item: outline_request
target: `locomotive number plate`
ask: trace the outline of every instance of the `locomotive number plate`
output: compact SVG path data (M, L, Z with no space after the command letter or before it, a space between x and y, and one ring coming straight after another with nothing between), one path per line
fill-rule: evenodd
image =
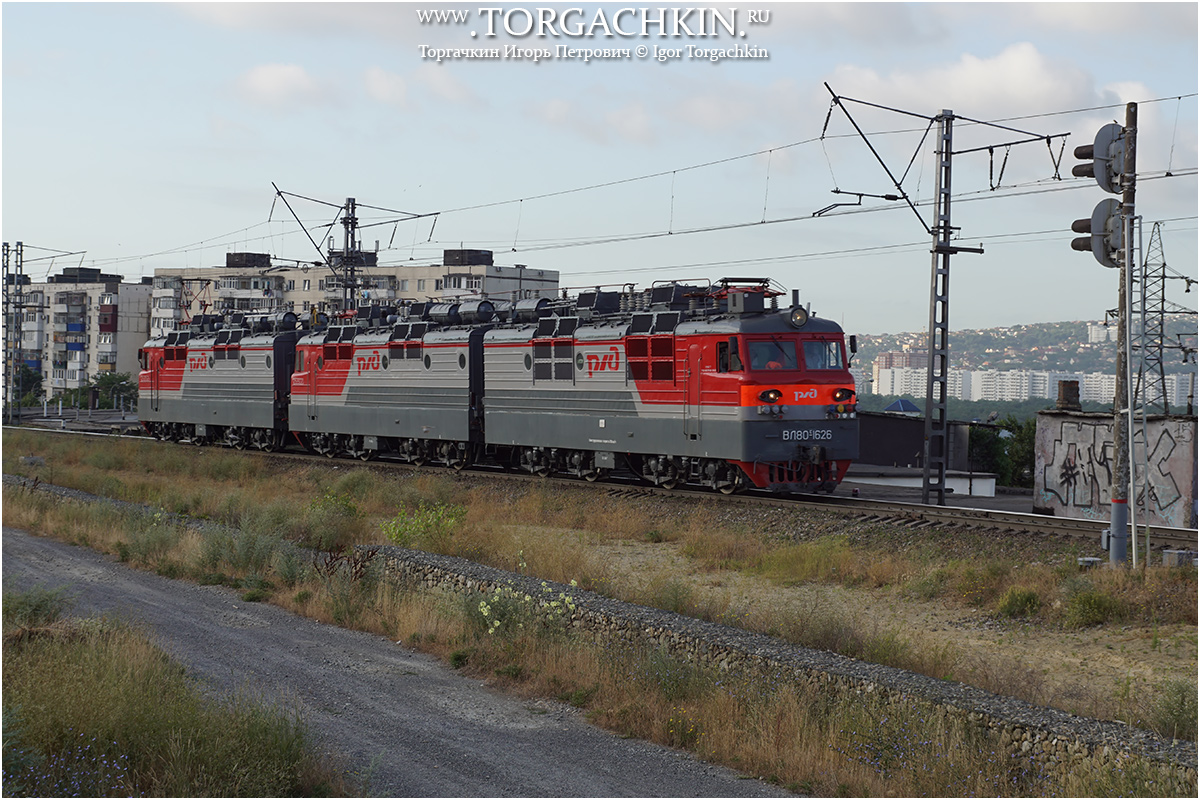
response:
M782 435L783 441L825 441L833 439L833 430L828 428L805 428L805 429L783 430Z

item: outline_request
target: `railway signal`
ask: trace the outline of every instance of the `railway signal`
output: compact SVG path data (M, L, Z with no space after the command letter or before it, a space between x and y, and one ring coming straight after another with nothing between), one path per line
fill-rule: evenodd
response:
M1084 252L1092 252L1098 262L1108 268L1120 268L1124 255L1124 222L1122 218L1122 203L1114 198L1107 198L1097 204L1090 218L1079 219L1073 222L1072 231L1088 235L1074 238L1071 243L1072 249Z
M1114 194L1122 194L1122 175L1124 171L1125 129L1117 123L1110 123L1099 129L1092 145L1082 145L1075 148L1074 156L1086 162L1074 166L1071 173L1077 177L1094 177L1100 187L1107 192Z

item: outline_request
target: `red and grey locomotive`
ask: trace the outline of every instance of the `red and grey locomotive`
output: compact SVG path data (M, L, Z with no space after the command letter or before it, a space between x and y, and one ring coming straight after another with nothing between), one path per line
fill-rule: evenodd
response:
M665 282L642 292L588 291L573 299L423 303L396 310L360 309L357 316L323 325L281 316L233 319L221 330L178 331L148 342L142 352L142 422L159 438L271 449L291 438L315 452L364 458L387 455L414 463L434 462L457 468L485 461L540 474L563 473L594 480L617 468L629 469L655 485L699 484L728 493L747 486L792 491L833 490L859 450L854 388L843 331L836 323L808 315L794 292L790 307L777 308L779 293L765 280L724 279L706 287Z

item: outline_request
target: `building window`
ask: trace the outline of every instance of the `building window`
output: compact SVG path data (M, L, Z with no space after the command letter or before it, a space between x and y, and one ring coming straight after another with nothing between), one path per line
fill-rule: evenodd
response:
M409 279L401 279L399 283L400 291L403 292L407 292L409 289Z
M311 290L311 281L308 279L304 279L302 285L302 289L307 292Z
M426 279L417 279L417 291L422 292L426 291Z
M482 289L482 277L469 277L466 283L466 288L469 290L475 290L477 291Z
M435 284L434 291L442 291L444 287L444 283L442 279L435 279Z

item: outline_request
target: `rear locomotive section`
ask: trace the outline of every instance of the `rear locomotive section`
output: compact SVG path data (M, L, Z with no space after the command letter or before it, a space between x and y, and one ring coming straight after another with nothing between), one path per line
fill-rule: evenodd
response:
M267 315L197 316L186 330L174 331L147 341L139 352L139 419L146 432L159 439L196 444L218 443L238 448L273 450L284 445L288 428L287 403L299 329L296 315L290 311Z
M434 463L456 468L483 462L543 475L559 473L595 480L623 468L658 486L698 485L729 493L750 486L785 491L832 491L858 453L858 427L845 336L837 323L810 316L797 302L782 310L768 280L724 279L707 287L666 283L642 292L587 292L574 299L424 303L398 309L361 309L356 316L313 326L289 317L229 319L220 329L208 320L146 343L140 380L144 425L151 434L170 440L272 449L294 441L315 453L368 459L383 455L417 464Z

